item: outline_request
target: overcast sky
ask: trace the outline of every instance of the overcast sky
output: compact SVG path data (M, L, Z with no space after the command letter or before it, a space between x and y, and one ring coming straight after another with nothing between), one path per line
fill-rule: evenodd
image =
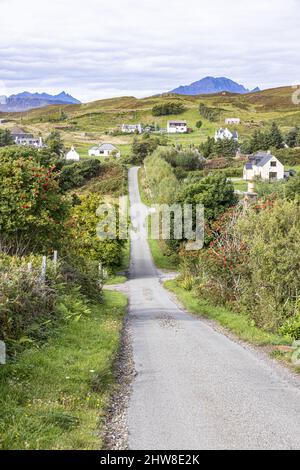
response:
M0 0L0 95L24 91L34 91L56 93L65 90L83 101L126 95L147 96L190 83L208 75L228 77L250 88L257 86L263 88L300 83L300 0L252 0L248 2L239 0L53 0Z

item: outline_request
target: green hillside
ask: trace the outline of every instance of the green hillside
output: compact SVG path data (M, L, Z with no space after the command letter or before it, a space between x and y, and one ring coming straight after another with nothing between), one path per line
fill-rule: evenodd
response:
M216 127L225 126L225 117L239 117L242 124L236 127L242 139L252 133L255 129L267 127L273 121L277 122L283 131L287 131L296 124L300 124L300 107L292 103L292 94L294 90L290 87L282 87L244 95L236 95L227 93L210 95L187 96L171 94L138 99L133 97L123 97L101 100L79 105L50 106L45 108L35 109L25 113L12 113L2 116L9 120L8 128L16 124L21 125L33 133L44 135L54 129L60 130L67 145L74 143L84 155L90 144L107 140L120 146L126 154L134 136L122 135L107 135L111 132L117 133L122 123L130 123L157 124L161 127L166 127L167 121L178 117L187 120L189 127L193 129L192 134L168 136L170 140L185 143L199 143L214 134ZM153 106L166 103L172 101L179 102L184 105L185 111L178 116L152 116L152 110ZM212 122L200 116L199 109L199 103L218 110L218 117L216 121ZM204 123L199 131L194 126L199 119ZM234 130L236 126L226 126Z

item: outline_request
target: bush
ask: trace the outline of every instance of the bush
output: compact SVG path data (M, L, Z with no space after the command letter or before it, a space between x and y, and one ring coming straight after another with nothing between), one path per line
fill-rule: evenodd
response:
M10 133L9 129L0 129L0 147L3 147L14 144L13 143L13 138L11 132Z
M295 340L300 340L300 312L298 312L295 316L286 321L283 326L279 329L280 333Z
M136 164L142 163L146 157L152 153L158 146L159 144L159 139L157 138L148 138L141 140L135 139L132 145L132 155L130 159L129 158L129 163Z
M83 186L87 181L101 174L101 165L98 159L90 159L79 162L67 164L62 168L60 175L60 184L61 188L65 191Z
M199 295L222 304L231 303L237 311L246 312L251 319L259 326L271 331L278 331L282 325L288 335L297 334L297 317L295 312L299 312L300 258L300 208L296 201L280 201L260 203L246 211L242 211L239 207L226 213L212 225L210 233L212 240L209 247L196 254L196 259L191 255L185 257L185 274L191 274L196 278Z
M175 115L183 113L186 109L182 103L178 102L167 102L162 104L154 106L152 109L152 115L154 116L158 116Z
M179 195L180 202L187 204L203 204L205 208L205 220L209 223L219 217L231 207L237 203L238 201L237 197L234 192L234 188L232 182L228 181L226 177L219 174L210 175L195 183L184 185Z
M221 109L217 108L213 108L207 107L204 103L200 103L199 108L199 112L202 117L212 122L216 122L219 118L220 117Z
M283 164L287 167L300 165L300 149L299 147L297 148L287 148L276 150L275 156L281 161L282 165Z
M148 185L154 198L157 203L171 203L176 201L176 194L178 186L178 181L176 177L170 164L168 163L161 157L159 152L158 152L146 158L144 162Z
M69 205L61 193L57 173L54 167L49 169L36 163L31 157L14 160L10 158L1 158L0 163L0 222L1 228L0 247L10 253L24 252L30 250L37 252L45 251L58 246L64 229L64 223L68 214Z
M1 286L0 301L0 338L8 343L11 347L15 347L17 342L20 346L36 338L42 338L48 322L53 320L55 302L62 284L61 276L56 274L53 268L49 265L47 275L46 282L42 282L40 276L41 262L41 258L30 258L33 263L33 271L28 273L27 264L27 260L21 260L15 257L2 257L0 260L0 282Z
M101 173L98 178L93 179L87 183L84 189L84 192L96 193L100 195L111 195L115 197L120 196L127 194L128 188L127 190L128 171L126 166L119 163L110 162L106 163L102 163L101 168Z
M80 204L75 205L72 210L72 216L69 222L69 232L67 235L66 246L69 239L69 248L73 255L90 260L103 263L109 269L113 269L121 264L122 256L122 251L125 241L117 238L113 239L108 238L103 240L99 239L96 232L98 224L100 220L96 213L98 208L102 201L100 196L96 194L80 195ZM118 209L117 205L114 206Z
M200 159L200 155L198 151L188 150L179 151L175 149L170 149L172 150L167 150L163 152L160 152L161 157L165 159L173 168L179 167L185 170L189 171L201 169L203 168L204 164Z

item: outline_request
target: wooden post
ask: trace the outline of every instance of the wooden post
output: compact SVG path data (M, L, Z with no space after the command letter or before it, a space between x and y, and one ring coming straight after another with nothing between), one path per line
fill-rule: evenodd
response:
M1 365L5 365L6 363L6 344L2 341L0 341L0 363Z
M53 254L53 262L55 271L55 273L57 269L58 257L58 252L56 249Z
M98 270L99 268L99 287L101 291L103 287L103 279L104 281L103 272L103 266L101 262L99 264Z
M103 278L103 266L101 262L99 264L99 277L102 278Z
M47 257L45 256L43 256L42 261L41 276L41 280L44 282L46 278L47 262Z
M29 262L27 266L27 268L28 272L32 272L32 262Z

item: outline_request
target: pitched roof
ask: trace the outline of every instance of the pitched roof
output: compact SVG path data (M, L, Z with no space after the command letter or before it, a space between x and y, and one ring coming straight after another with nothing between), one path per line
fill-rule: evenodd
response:
M258 161L257 166L263 167L261 166L263 166L270 161L273 157L272 155L266 155L264 156Z
M186 126L187 122L184 120L172 120L167 122L169 123L167 124L185 124Z
M117 150L117 146L116 148L113 144L108 143L104 143L100 145L99 146L99 150L105 150L103 151L107 150L108 151L113 150Z
M273 158L277 158L272 155L272 154L265 152L257 152L256 154L248 156L249 163L252 165L256 165L257 166L262 167L267 163Z
M22 135L27 135L27 133L22 129L16 126L11 129L11 134L14 135L19 135L24 134Z

